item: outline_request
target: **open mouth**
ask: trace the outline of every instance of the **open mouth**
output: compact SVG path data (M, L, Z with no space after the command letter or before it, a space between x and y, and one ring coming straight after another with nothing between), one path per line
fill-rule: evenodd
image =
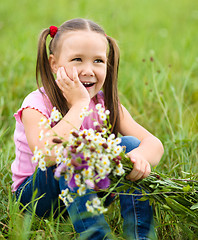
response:
M83 83L83 84L86 88L91 87L96 83Z

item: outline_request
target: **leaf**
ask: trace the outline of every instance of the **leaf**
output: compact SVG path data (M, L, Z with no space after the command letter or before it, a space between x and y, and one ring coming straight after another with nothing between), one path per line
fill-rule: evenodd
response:
M162 207L167 210L171 210L171 209L168 205L164 204L163 203Z
M191 211L192 210L198 209L198 203L195 204L190 207Z
M129 189L127 188L129 187L124 186L126 185L122 185L118 187L116 187L116 191L119 193L120 192L124 192Z
M185 192L189 192L191 189L190 185L189 184L181 189Z
M131 193L132 194L135 190L135 188L131 188L129 191L129 193Z
M190 210L181 204L180 204L176 201L172 199L169 197L168 197L164 200L166 200L167 204L175 213L179 213L183 215L184 217L186 213L186 216L189 215L193 217L195 217L194 213Z
M147 196L144 196L139 199L137 200L140 201L145 201L149 199Z
M157 188L156 187L156 185L152 184L150 184L149 187L153 189Z

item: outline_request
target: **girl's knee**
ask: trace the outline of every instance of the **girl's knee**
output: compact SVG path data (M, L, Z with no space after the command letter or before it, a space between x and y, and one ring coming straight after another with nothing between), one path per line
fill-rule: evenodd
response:
M127 153L138 147L141 141L135 137L131 136L123 136L122 138L121 136L121 141L120 145L123 146L127 147L126 148L126 151L125 149L126 153Z

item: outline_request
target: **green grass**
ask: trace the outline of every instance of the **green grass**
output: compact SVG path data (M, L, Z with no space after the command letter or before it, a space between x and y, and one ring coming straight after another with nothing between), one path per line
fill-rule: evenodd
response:
M41 30L52 25L59 25L68 19L78 17L90 18L103 26L107 34L117 39L121 52L121 58L119 74L119 90L121 102L125 105L135 119L160 139L164 143L165 153L156 170L177 177L186 178L189 173L197 176L198 168L197 160L198 156L198 111L198 52L197 48L198 36L197 26L198 22L198 0L176 0L172 1L164 0L135 0L127 1L111 0L107 1L85 0L30 1L26 0L13 1L7 0L0 5L0 30L1 34L0 41L0 114L0 238L19 239L75 239L76 235L69 219L64 220L61 216L57 219L40 220L36 216L22 215L13 201L11 195L10 187L12 183L10 165L14 158L14 150L13 135L15 124L13 114L20 106L24 98L28 93L36 88L35 73L35 64L38 36ZM177 239L179 240L198 239L192 228L186 228L185 223L180 221L179 217L168 213L156 204L155 209L156 232L161 240ZM107 218L118 239L122 239L120 232L122 220L117 210L119 204L115 203L110 209Z

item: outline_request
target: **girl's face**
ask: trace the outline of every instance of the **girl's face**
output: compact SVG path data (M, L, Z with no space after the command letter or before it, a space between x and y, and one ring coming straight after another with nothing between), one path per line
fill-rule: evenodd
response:
M59 67L64 67L66 72L70 79L72 79L73 73L73 67L76 67L78 74L79 79L83 84L86 88L91 98L95 96L102 87L104 83L106 77L107 67L107 53L108 45L107 40L102 34L91 31L85 30L79 30L77 31L71 31L63 35L60 40L60 47L59 54L53 56L53 60L49 62L51 63L52 70L56 73Z

